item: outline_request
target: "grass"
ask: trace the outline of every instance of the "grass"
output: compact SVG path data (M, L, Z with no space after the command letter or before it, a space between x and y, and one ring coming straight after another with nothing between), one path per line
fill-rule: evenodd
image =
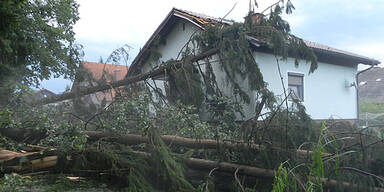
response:
M384 113L384 102L374 102L362 100L360 102L360 113Z
M107 185L91 180L84 179L77 181L70 180L67 176L63 175L49 175L32 177L28 176L23 176L16 174L6 174L0 181L0 192L7 192L30 191L57 192L66 191L111 191L107 189Z

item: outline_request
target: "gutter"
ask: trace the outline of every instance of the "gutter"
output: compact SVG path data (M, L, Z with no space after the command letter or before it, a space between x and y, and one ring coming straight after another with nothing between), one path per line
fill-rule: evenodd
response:
M356 82L356 98L357 104L356 108L357 112L356 115L357 113L357 122L359 125L360 117L360 109L359 92L359 76L360 74L373 68L374 66L375 68L375 64L373 64L368 68L358 72L355 76Z

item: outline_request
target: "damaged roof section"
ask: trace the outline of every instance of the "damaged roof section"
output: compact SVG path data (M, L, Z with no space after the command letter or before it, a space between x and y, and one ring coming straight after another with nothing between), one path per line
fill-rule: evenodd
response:
M214 17L203 14L193 12L185 10L173 8L166 17L147 42L131 64L131 68L128 72L127 76L134 75L140 73L140 66L145 62L148 57L150 53L149 49L152 43L156 37L160 36L160 37L164 36L169 32L171 27L175 24L178 19L182 19L190 22L196 26L203 30L205 25L211 23L222 23L227 25L231 25L235 22L228 20ZM324 45L310 41L304 40L307 46L313 49L317 56L319 61L334 64L352 66L359 64L376 65L380 63L378 60L353 53L346 51L334 48ZM266 52L270 51L265 41L263 41L251 36L247 36L247 38L253 46L254 46L259 50Z
M217 18L203 14L191 12L192 11L183 10L174 8L173 10L175 16L185 19L193 23L202 29L204 29L204 25L211 23L221 23L231 25L233 24L233 22L225 19Z

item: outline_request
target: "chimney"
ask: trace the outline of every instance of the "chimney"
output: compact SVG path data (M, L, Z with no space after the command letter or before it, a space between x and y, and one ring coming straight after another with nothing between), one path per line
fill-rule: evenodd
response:
M264 15L260 13L256 13L250 12L248 16L245 17L246 22L247 20L248 19L246 18L251 17L250 21L252 22L252 25L257 25L261 23L262 19L265 15Z

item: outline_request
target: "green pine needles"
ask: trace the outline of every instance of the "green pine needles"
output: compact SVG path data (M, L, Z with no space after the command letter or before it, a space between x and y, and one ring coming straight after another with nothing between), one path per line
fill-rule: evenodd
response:
M184 173L184 168L182 163L177 162L175 156L172 155L172 153L168 147L162 140L158 131L154 128L150 128L148 137L150 138L152 150L151 157L154 169L154 175L156 175L156 181L157 185L164 190L170 191L174 191L187 192L195 190L191 183L185 178Z

